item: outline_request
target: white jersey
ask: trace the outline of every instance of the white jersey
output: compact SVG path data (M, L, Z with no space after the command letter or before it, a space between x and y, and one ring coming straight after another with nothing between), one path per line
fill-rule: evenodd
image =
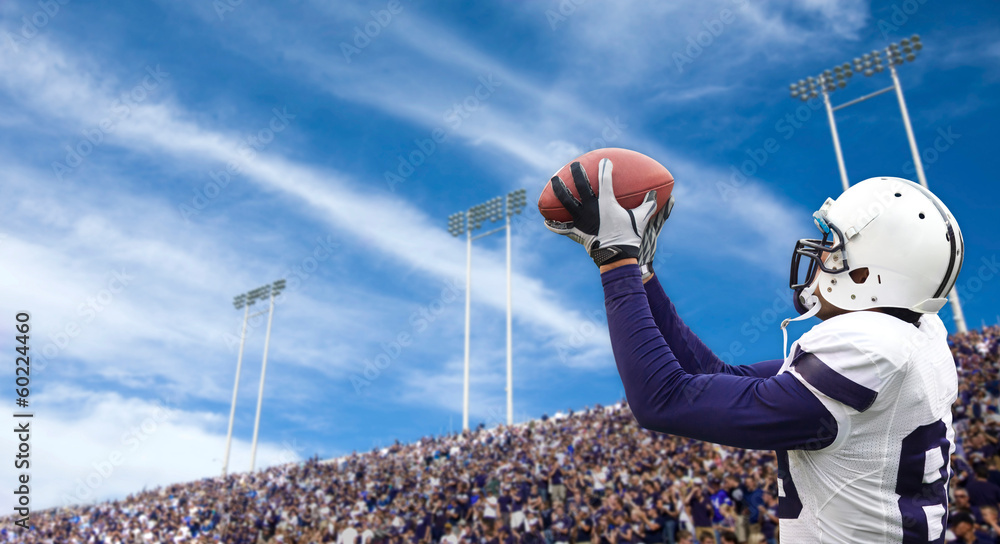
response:
M818 432L820 442L836 433L834 442L821 450L779 452L779 515L782 541L795 543L898 544L943 542L946 525L949 460L955 444L950 409L957 396L957 374L943 322L935 315L922 315L919 328L889 315L871 311L859 311L836 316L817 325L795 342L779 373L789 372L816 395L837 421Z

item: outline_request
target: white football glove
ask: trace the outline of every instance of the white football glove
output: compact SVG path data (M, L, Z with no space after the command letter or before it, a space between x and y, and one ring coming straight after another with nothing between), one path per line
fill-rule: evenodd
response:
M655 258L658 237L664 223L669 217L675 202L674 196L671 195L664 207L651 218L643 234L639 252L638 260L644 281L650 277L653 273L652 265Z
M558 176L554 176L551 181L555 195L574 219L570 222L545 221L545 226L555 233L565 235L583 245L598 267L626 258L638 258L643 234L646 230L648 222L656 210L656 190L648 192L640 205L631 210L624 209L616 200L612 180L612 162L605 158L599 162L599 195L594 195L586 172L579 162L572 163L571 170L580 199L576 199Z

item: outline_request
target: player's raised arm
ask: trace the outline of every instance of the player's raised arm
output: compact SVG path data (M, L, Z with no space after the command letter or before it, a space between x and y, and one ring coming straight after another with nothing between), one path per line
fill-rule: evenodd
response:
M737 375L764 377L774 376L781 367L782 360L765 361L752 365L729 365L719 358L682 320L664 290L653 270L658 237L674 206L675 200L672 195L667 202L649 221L643 233L638 256L638 260L651 312L661 333L682 366L688 372L694 374L706 374L723 373Z
M552 179L553 190L574 219L569 223L546 222L547 228L583 244L594 261L602 269L611 338L617 364L633 412L640 424L651 429L732 446L760 449L817 449L831 444L836 437L836 421L818 399L794 377L784 375L766 379L726 374L692 375L681 366L665 340L651 314L637 263L642 233L656 209L655 192L651 191L637 208L627 211L617 202L612 184L612 163L607 159L600 161L598 195L594 194L585 170L576 162L572 170L580 201L572 195L558 176Z
M775 376L782 365L782 360L769 360L750 365L729 365L722 360L709 348L700 339L681 319L676 309L665 293L657 277L653 275L644 282L644 288L651 313L659 330L681 365L688 372L694 374L710 374L721 373L735 375L762 377Z
M653 271L653 265L659 234L675 203L675 199L672 195L666 205L651 218L644 231L639 249L638 260L651 311L663 337L671 347L685 371L694 374L721 372L727 366L683 323L670 302Z
M683 369L662 336L650 312L637 264L623 260L618 266L610 265L602 272L611 340L617 365L631 409L639 424L649 429L731 446L758 449L820 449L833 443L838 433L837 420L812 392L789 373L767 378L726 374L690 374Z

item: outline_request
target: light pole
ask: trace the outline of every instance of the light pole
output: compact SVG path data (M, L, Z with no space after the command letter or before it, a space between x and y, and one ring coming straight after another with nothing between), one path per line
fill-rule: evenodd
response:
M244 348L246 328L248 318L249 308L252 302L248 302L247 294L242 294L235 297L233 302L236 309L244 309L244 318L242 324L237 366L233 394L231 402L231 408L228 425L226 446L222 469L222 477L227 476L228 464L230 454L232 435L237 397L240 378L242 360Z
M252 447L250 468L250 472L253 472L255 465L261 412L267 364L267 360L269 345L269 341L274 310L274 300L285 287L285 279L274 281L271 286L267 286L260 288L269 290L269 297L268 320L265 339L262 367L259 386L258 399L252 443Z
M465 336L464 345L463 396L463 432L469 428L470 346L471 320L471 255L472 241L506 229L507 233L506 247L507 251L506 272L507 282L507 425L513 424L512 363L512 326L510 217L515 214L520 214L526 204L526 196L524 188L508 193L505 197L495 197L481 204L473 206L466 211L453 214L448 218L448 231L455 237L465 234L467 251ZM495 222L503 217L507 218L504 226L473 236L472 232L481 228L486 219Z
M262 314L270 310L264 310L251 315L249 311L250 307L259 300L268 296L271 285L266 285L234 297L233 303L236 310L244 309L244 317L241 329L240 345L233 394L231 402L231 408L228 426L225 454L223 460L222 475L224 478L227 474L230 455L235 413L245 342L248 319Z
M524 188L507 194L506 199L505 219L506 239L506 285L507 289L506 298L507 355L506 382L507 406L507 425L513 425L513 391L512 368L512 300L511 241L512 234L510 224L511 215L520 214L526 204L526 193Z
M834 112L891 91L895 90L918 180L924 188L928 188L927 181L897 72L896 67L907 61L912 63L923 46L919 35L914 35L907 39L903 39L898 43L891 43L881 51L875 50L853 60L853 71L851 63L846 62L824 71L816 77L810 77L791 84L790 91L791 97L806 101L822 94L826 108L831 129L838 166L844 191L849 187L849 183L836 127ZM892 85L836 106L832 106L829 99L829 93L845 87L855 71L862 73L867 77L884 71L887 64L893 83ZM949 296L957 332L967 332L967 328L957 291L953 287Z

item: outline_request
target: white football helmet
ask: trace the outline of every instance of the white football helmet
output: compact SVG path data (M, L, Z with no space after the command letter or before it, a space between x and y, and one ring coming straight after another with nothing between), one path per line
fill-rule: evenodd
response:
M928 190L917 184L901 178L879 177L865 180L849 188L835 200L829 198L812 217L823 235L822 240L802 239L795 246L791 265L790 282L798 312L803 313L819 302L815 295L819 292L826 302L844 310L854 311L876 308L896 308L921 314L937 312L946 303L948 294L955 283L964 259L964 242L956 220L942 202ZM804 276L800 276L801 265L807 264Z

